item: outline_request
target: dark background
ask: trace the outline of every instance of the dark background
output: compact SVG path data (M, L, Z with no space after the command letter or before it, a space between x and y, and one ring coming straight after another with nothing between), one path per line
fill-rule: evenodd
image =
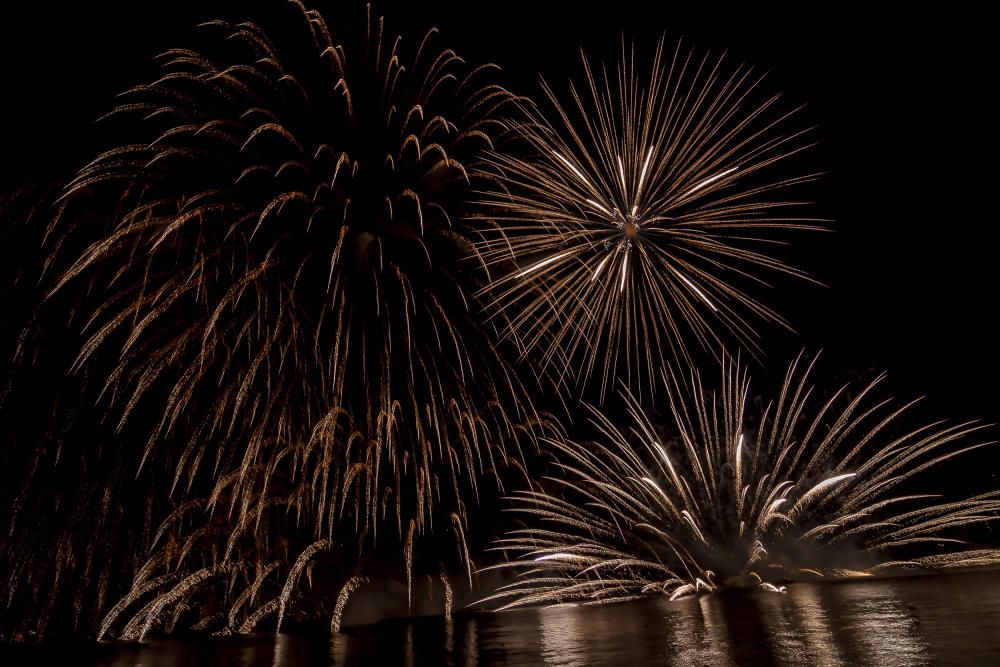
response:
M795 260L829 287L783 286L768 300L798 328L798 337L764 327L770 371L778 373L800 348L824 349L826 376L872 368L890 370L891 387L901 396L927 395L926 416L998 420L1000 362L995 354L996 216L994 211L997 144L992 21L952 3L930 13L839 6L820 12L771 8L729 8L713 3L655 3L648 0L617 0L602 6L561 0L378 2L392 29L415 38L431 24L441 27L446 42L471 60L502 64L506 85L533 95L539 72L558 85L579 72L577 48L584 45L592 56L614 59L622 34L651 49L661 32L714 52L728 49L733 62L745 62L770 72L769 83L794 104L807 103L806 120L818 125L815 159L828 173L818 193L817 213L834 219L836 232L802 245ZM141 2L5 3L0 12L0 188L57 177L82 164L93 149L92 121L112 105L115 93L155 75L152 57L167 48L185 45L197 21L240 16L239 3L148 0Z

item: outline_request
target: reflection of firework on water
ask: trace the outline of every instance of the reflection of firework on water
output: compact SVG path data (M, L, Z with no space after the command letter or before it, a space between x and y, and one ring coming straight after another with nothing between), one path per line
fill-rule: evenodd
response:
M853 399L846 398L846 387L821 402L808 382L812 365L803 372L796 361L789 370L777 401L768 405L754 428L745 412L750 387L744 371L729 366L718 392L705 392L696 372L688 383L675 375L667 378L670 408L680 436L674 443L662 440L636 401L630 401L631 424L624 430L595 410L593 420L602 442L555 441L559 475L549 492L521 492L514 496L517 510L530 526L510 532L497 547L516 558L497 567L521 570L524 576L486 600L505 600L503 608L565 602L607 602L649 595L679 596L729 585L759 585L775 591L778 580L799 576L862 576L903 568L933 569L1000 564L1000 550L966 550L957 536L962 529L1000 517L1000 490L956 501L909 489L914 478L954 457L985 445L975 439L982 426L930 424L909 432L893 433L906 407L871 398L881 378L864 387Z
M527 356L536 351L539 365L560 377L573 372L581 384L598 375L601 399L618 378L637 391L648 390L662 364L689 357L688 343L718 350L723 329L742 342L751 342L755 335L748 317L783 322L781 317L746 291L768 271L803 276L771 254L782 230L819 228L797 211L803 202L787 199L780 191L813 179L815 175L784 176L772 174L775 163L786 162L805 148L804 132L785 130L791 114L777 111L779 97L761 94L761 77L746 67L728 68L721 58L701 57L678 46L671 55L661 40L649 73L635 66L635 53L624 53L617 72L594 71L585 56L586 88L571 88L572 103L565 106L547 85L543 86L551 112L522 104L523 120L516 127L532 153L527 159L501 153L491 159L498 189L484 196L496 225L485 230L477 248L494 275L483 294L488 310L506 321L506 334Z
M462 228L462 199L475 182L480 151L492 145L495 112L510 96L490 80L491 66L470 68L452 51L435 48L435 30L412 44L390 36L377 16L335 32L319 15L295 2L287 23L267 32L253 23L208 22L202 47L166 52L162 77L129 91L105 121L123 141L85 166L66 189L47 237L48 273L56 277L49 302L74 298L71 326L82 328L84 343L74 364L120 437L93 444L92 459L111 449L125 479L158 471L170 492L143 500L152 504L146 538L132 541L153 550L126 601L146 604L124 635L142 635L179 611L191 591L217 581L292 582L316 561L298 556L305 545L321 556L330 542L399 546L412 566L414 543L433 532L465 538L467 506L482 494L481 483L519 455L538 422L522 388L470 317L461 260L470 250ZM17 563L16 571L44 570L29 584L36 589L60 580L62 564ZM152 540L158 518L179 511L167 532ZM295 588L280 585L280 603L268 602L280 616ZM12 558L30 559L30 551L11 548Z

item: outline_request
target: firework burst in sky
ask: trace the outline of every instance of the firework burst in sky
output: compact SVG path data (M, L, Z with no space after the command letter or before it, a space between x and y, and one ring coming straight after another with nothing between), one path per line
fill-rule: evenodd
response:
M0 642L71 634L134 640L187 631L225 636L323 621L334 633L350 621L350 602L380 587L386 599L405 591L408 612L444 610L448 655L453 654L451 613L475 594L479 545L496 536L495 514L507 508L519 522L497 542L485 569L516 577L480 602L504 609L540 604L597 604L656 595L670 599L737 586L779 591L787 580L1000 565L1000 550L975 546L1000 514L1000 490L968 495L969 454L991 443L981 424L914 423L909 404L879 397L882 379L825 393L811 385L814 361L796 359L772 403L752 401L748 374L732 353L762 357L759 328L791 327L767 291L787 278L812 281L782 247L828 225L810 213L813 133L755 69L663 39L648 62L623 42L617 65L605 66L583 55L583 76L564 94L543 82L541 103L514 96L500 84L495 65L469 65L430 31L414 40L395 35L369 7L338 6L325 16L294 0L248 10L255 20L204 22L185 47L163 53L158 77L124 92L95 130L69 177L0 196L0 469ZM567 433L546 408L572 418L574 404L590 412ZM720 386L706 389L697 368L723 366ZM366 607L403 611L373 594Z
M92 460L115 450L116 478L135 478L154 467L170 478L166 489L148 490L145 544L154 551L131 588L158 597L189 580L172 578L191 567L199 585L224 575L248 577L245 558L284 563L274 575L297 581L295 539L313 556L337 543L395 543L410 581L415 542L436 531L454 536L466 561L467 510L509 462L516 468L540 421L516 376L488 342L492 337L471 315L469 246L463 225L463 203L482 172L477 165L501 128L495 117L511 96L494 81L495 66L470 66L454 52L437 46L436 29L413 42L391 35L369 8L361 22L327 23L320 14L294 1L266 29L255 23L208 22L195 46L164 53L160 78L127 91L102 123L115 145L82 168L59 197L45 239L49 302L72 305L60 310L84 341L71 367L94 390L95 406L117 435L93 444ZM148 602L125 634L144 634L183 598L177 590L161 607ZM152 539L157 520L186 507L160 538ZM294 589L281 590L281 613ZM15 556L30 561L28 549Z
M480 151L490 145L491 113L508 99L504 90L488 81L489 68L468 68L454 52L434 48L434 30L413 45L385 33L381 19L369 14L359 44L337 42L321 15L302 8L301 40L276 44L256 24L209 23L211 51L177 50L166 53L162 78L127 92L112 117L120 119L127 142L100 155L68 186L64 200L109 196L117 208L109 228L87 247L63 275L55 291L84 280L91 295L87 339L77 364L83 368L101 351L112 351L119 361L107 378L105 396L123 424L143 401L156 400L162 417L153 430L144 457L155 456L160 444L183 433L177 483L186 484L204 467L238 469L294 452L315 478L318 528L327 527L344 494L357 493L371 509L361 520L364 524L385 508L403 524L401 477L411 477L421 526L441 486L478 477L472 468L488 467L492 429L511 430L510 420L525 417L514 383L487 347L470 337L464 291L453 271L465 248L455 206ZM434 470L439 464L449 471L446 483Z
M795 110L780 111L779 95L764 93L763 76L744 66L730 66L723 58L698 54L679 45L671 52L661 39L649 70L637 66L634 49L624 49L616 71L594 66L584 54L585 86L571 85L568 103L543 82L546 107L522 103L516 128L526 146L525 154L494 154L490 164L498 188L483 196L492 225L486 225L477 247L493 278L481 295L489 312L504 322L504 335L561 383L596 384L600 401L619 378L637 391L648 392L664 363L688 358L691 344L716 351L727 337L752 344L755 320L785 321L752 294L771 272L805 277L773 254L783 231L821 228L786 191L815 178L815 173L795 174L790 164L810 143L807 130L794 129Z
M638 404L631 400L629 424L620 426L594 409L592 422L600 434L600 442L555 441L557 473L548 491L523 491L514 496L514 506L528 527L510 532L497 546L514 559L496 567L517 569L523 576L486 600L503 600L503 608L567 602L600 603L653 595L676 597L726 586L759 586L775 591L786 578L864 576L907 568L931 569L1000 564L1000 551L968 548L961 531L1000 518L1000 491L951 501L915 485L949 460L986 445L981 425L933 423L908 431L898 426L910 405L874 398L881 376L851 396L846 385L824 400L810 383L812 364L792 363L777 399L751 415L749 377L735 364L728 364L717 391L705 390L696 371L667 377L669 406L679 438L664 439Z

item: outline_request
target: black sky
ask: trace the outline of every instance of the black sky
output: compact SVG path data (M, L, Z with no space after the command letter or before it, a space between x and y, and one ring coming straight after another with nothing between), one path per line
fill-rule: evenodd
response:
M818 125L816 161L829 172L819 193L818 214L834 218L836 231L799 250L800 262L828 286L777 290L771 301L799 329L796 337L765 327L765 349L778 370L802 347L825 349L826 371L888 369L894 391L905 396L927 394L927 415L1000 420L996 328L996 174L995 39L991 20L951 3L933 12L876 10L838 5L825 11L743 7L736 10L712 3L655 3L648 0L617 0L593 10L588 3L557 0L452 2L379 2L393 29L415 37L431 24L441 27L446 42L471 60L496 62L505 68L505 83L520 92L535 94L538 73L558 84L579 72L577 48L584 45L592 56L613 59L622 34L651 48L662 32L771 72L768 80L794 104L805 103L807 120ZM115 93L154 74L153 55L184 43L198 20L239 17L238 2L147 0L143 2L5 3L0 11L2 188L56 176L81 164L93 145L92 121L112 105Z

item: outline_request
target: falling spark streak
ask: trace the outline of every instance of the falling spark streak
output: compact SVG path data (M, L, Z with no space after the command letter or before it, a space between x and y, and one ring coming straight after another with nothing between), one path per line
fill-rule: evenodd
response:
M811 494L820 492L825 489L833 486L840 482L851 478L855 476L855 473L847 473L842 475L836 476L823 481L818 484L806 494L807 498Z
M829 399L818 399L810 381L815 359L806 364L801 357L790 366L777 401L761 407L758 415L748 415L749 380L744 369L727 360L718 389L705 389L696 370L665 373L668 403L679 438L665 445L677 453L672 463L663 444L642 435L657 432L631 394L626 394L632 423L622 428L593 407L591 423L600 440L582 443L565 437L552 442L560 476L548 487L513 495L514 510L528 523L497 542L509 560L488 569L514 569L523 575L480 601L502 610L526 606L583 602L592 604L661 594L673 599L726 587L753 585L772 592L785 592L774 580L823 577L856 577L908 569L935 569L1000 565L1000 549L964 547L961 530L971 525L996 523L1000 517L1000 489L953 501L906 488L928 478L919 474L962 454L993 443L981 440L983 427L975 423L951 425L938 423L908 431L899 426L906 408L870 396L882 381L881 377L854 392L843 386ZM674 469L716 471L707 484L687 484L699 475L677 475ZM852 565L859 553L870 563L865 570ZM842 553L851 558L851 568L836 567ZM734 477L718 473L731 466Z
M518 277L524 277L548 265L558 261L574 253L574 251L566 251L538 262L532 266L518 274Z
M444 590L444 596L445 600L444 611L445 620L449 622L452 620L453 613L454 597L453 591L449 580L446 574L442 573L441 572L440 577Z
M700 289L689 279L676 269L672 271L693 290L713 311L718 311L716 307Z
M684 197L689 196L695 192L737 170L735 167L726 170L714 176L705 179L684 193Z
M613 214L606 208L597 202L591 199L586 199L587 203L596 208L602 212L609 217L612 217Z
M642 193L642 188L645 180L649 165L653 155L653 147L650 147L649 149L641 171L637 187L636 198L638 199Z
M622 263L621 272L620 293L624 291L627 268L628 256L628 251L623 253L623 259Z
M367 577L355 576L348 580L341 590L337 598L334 612L331 621L331 633L335 634L340 632L341 628L343 612L345 610L350 597L360 586L368 582Z
M777 255L791 232L824 229L824 221L809 217L802 202L788 192L816 178L816 173L794 173L791 158L812 145L807 131L791 127L795 112L781 112L778 96L764 96L761 76L744 67L679 46L674 51L661 39L649 67L640 66L634 50L624 52L616 72L594 67L583 56L583 83L573 83L565 100L543 81L544 105L521 103L511 128L531 149L522 155L495 151L488 160L489 183L480 200L485 221L475 244L476 256L489 271L489 282L477 293L503 338L512 340L539 375L553 382L564 399L569 393L601 403L620 381L641 397L653 392L658 367L691 360L694 349L716 354L734 344L758 354L756 323L769 322L788 327L782 316L755 297L756 286L770 282L769 272L811 280ZM598 281L608 256L625 251L618 280ZM626 263L630 272L629 290L624 290ZM754 179L733 178L741 173L754 173ZM552 260L530 265L540 255Z
M602 259L597 268L594 272L591 281L596 280L599 276L604 267L610 259L612 255L608 254Z
M556 553L554 554L548 554L535 558L536 562L552 560L588 560L587 557L581 555L565 553Z
M589 182L581 171L574 166L570 161L557 152L553 150L553 155L566 165L579 179L583 183L589 187L591 187Z

